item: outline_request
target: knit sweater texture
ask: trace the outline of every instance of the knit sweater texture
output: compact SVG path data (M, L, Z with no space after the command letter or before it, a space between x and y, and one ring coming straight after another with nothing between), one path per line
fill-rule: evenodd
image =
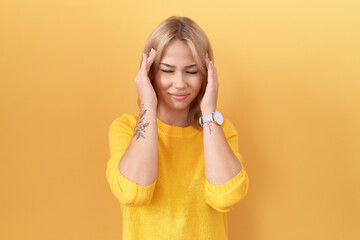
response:
M238 151L238 134L231 122L225 118L222 128L228 143L233 152L242 165L242 169L235 177L223 184L219 185L211 184L205 177L205 170L203 136L203 132L191 126L184 128L165 124L157 118L158 130L158 176L151 186L142 186L126 178L118 169L118 165L132 138L137 121L138 115L125 114L112 121L109 130L110 157L107 165L106 176L112 192L119 201L122 214L123 229L122 240L195 240L228 240L227 218L226 213L233 209L247 194L249 178L242 162L242 158Z

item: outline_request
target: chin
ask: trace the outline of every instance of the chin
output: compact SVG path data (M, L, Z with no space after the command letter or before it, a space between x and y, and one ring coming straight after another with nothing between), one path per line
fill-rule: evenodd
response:
M171 109L178 110L184 110L189 109L190 105L191 102L175 102L171 101L167 104Z
M185 110L189 108L190 106L190 104L173 104L171 108L175 110Z

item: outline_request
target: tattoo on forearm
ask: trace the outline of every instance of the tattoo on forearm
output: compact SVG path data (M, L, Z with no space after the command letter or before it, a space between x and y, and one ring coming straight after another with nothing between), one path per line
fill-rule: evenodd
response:
M211 126L211 123L209 123L207 125L209 130L210 136L212 132Z
M145 110L143 105L141 105L141 109L138 121L135 128L134 135L132 136L136 136L136 140L137 140L141 137L145 139L145 137L144 135L146 131L145 132L145 128L150 124L150 122L144 123L145 117L147 110L146 108Z

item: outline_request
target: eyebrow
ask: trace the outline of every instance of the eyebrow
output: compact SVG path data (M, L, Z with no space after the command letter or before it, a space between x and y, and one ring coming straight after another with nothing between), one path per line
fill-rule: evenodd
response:
M160 63L160 66L162 64L166 66L171 68L175 68L175 66L165 63ZM192 64L192 65L185 66L185 68L191 68L197 66L196 64Z

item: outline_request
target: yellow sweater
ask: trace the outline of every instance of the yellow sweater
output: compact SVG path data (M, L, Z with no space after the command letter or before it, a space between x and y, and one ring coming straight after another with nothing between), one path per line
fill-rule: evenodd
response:
M158 129L158 173L157 178L153 184L145 187L139 185L123 176L118 169L118 165L131 140L138 117L126 114L112 121L109 130L110 155L106 171L106 176L112 192L119 201L122 213L123 225L123 240L204 240L228 240L227 219L226 214L247 195L249 180L244 165L238 175L222 185L213 185L205 179L203 136L203 132L191 126L184 128L168 125L157 119ZM238 137L235 128L226 118L222 126L227 140L232 150L242 164L242 159L238 151Z

